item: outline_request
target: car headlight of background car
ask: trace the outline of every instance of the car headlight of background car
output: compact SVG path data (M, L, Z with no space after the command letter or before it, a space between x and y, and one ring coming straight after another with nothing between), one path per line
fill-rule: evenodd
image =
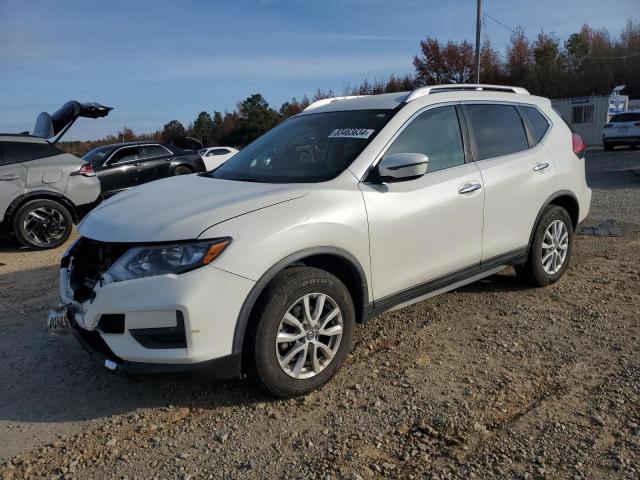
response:
M210 264L222 253L231 242L231 238L226 237L210 240L149 246L138 246L130 249L112 265L105 276L107 281L117 282L132 279L167 274L179 274Z

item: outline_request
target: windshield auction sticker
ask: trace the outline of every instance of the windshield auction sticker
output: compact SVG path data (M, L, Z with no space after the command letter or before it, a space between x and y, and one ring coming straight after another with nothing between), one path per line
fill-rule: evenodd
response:
M330 133L329 138L354 138L365 139L369 138L374 131L373 129L353 128L344 128L340 129L335 129Z

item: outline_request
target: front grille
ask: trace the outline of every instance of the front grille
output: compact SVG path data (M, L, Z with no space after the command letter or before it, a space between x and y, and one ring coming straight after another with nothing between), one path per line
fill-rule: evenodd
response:
M125 243L110 243L97 241L83 237L72 248L69 253L69 258L63 261L69 261L71 265L70 280L70 284L74 293L74 301L83 302L91 299L93 295L93 289L102 276L131 246L131 244Z

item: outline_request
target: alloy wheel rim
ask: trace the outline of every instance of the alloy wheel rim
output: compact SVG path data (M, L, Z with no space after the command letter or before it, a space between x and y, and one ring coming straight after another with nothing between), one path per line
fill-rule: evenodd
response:
M43 245L48 245L61 239L65 234L67 227L67 223L62 213L57 209L53 207L38 207L28 212L23 222L23 232L34 244Z
M278 328L275 347L278 362L282 370L291 377L297 379L304 379L316 376L330 365L338 351L342 339L344 324L341 310L337 304L329 295L322 293L311 293L305 295L294 302L289 308L283 317Z
M545 232L542 243L542 256L541 260L544 271L550 275L554 275L559 272L565 262L567 255L569 243L569 234L565 223L561 220L555 220L549 226Z

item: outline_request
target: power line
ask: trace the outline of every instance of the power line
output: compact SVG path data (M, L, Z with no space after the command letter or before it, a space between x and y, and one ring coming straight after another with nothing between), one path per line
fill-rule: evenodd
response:
M483 13L483 17L487 17L495 22L507 30L515 34L519 34L520 33L516 31L490 15L486 13Z

